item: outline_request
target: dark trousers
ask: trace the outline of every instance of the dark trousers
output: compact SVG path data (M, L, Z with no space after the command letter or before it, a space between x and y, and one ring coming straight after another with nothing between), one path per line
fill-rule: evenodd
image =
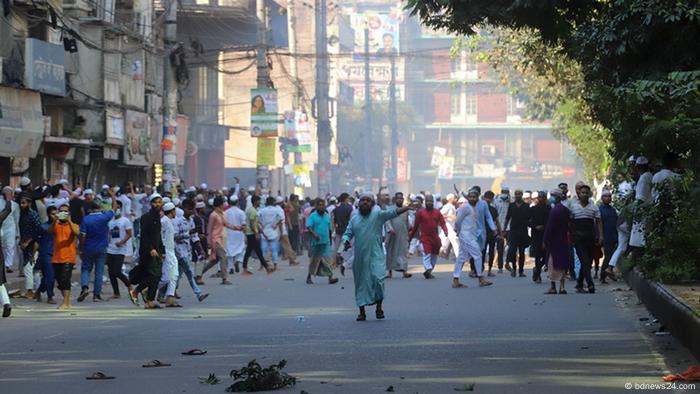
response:
M594 283L591 275L592 261L592 253L594 245L594 238L588 237L574 236L574 246L581 265L579 275L577 279L577 287L582 289L584 280L589 288L594 288Z
M263 267L268 268L268 265L263 255L260 242L253 233L249 235L246 235L247 240L246 251L244 257L243 264L243 268L247 270L248 264L248 260L252 253L255 252Z
M503 269L505 256L504 254L505 246L505 241L503 237L500 236L496 238L496 248L498 255L497 261L498 267L498 269L502 270Z
M525 250L528 246L525 244L511 244L508 248L508 252L507 261L513 265L513 270L516 271L516 253L518 253L518 263L517 269L519 273L524 273L525 254Z
M531 251L535 260L535 265L533 271L533 281L541 278L542 269L546 262L546 250L542 247L543 239L543 234L539 232L534 232L533 237L532 244L530 248Z
M600 276L601 281L607 278L608 275L606 271L609 266L610 261L612 256L617 248L618 244L616 243L604 243L604 258L602 266L602 270Z
M42 278L38 291L47 293L47 297L52 298L54 297L54 283L55 279L53 263L52 265L51 260L52 255L42 255L40 254L37 261L37 265L40 269L42 274Z
M485 269L487 258L488 254L488 271L490 272L493 266L496 250L495 251L497 241L496 237L487 237L486 248L482 252L482 261L484 261L484 267Z
M295 224L297 225L290 225L289 230L289 234L288 234L290 242L290 243L293 249L297 254L298 256L301 252L300 247L300 229L299 224Z
M145 289L148 289L146 296L146 300L151 302L155 300L159 282L162 275L162 262L158 259L150 256L150 251L146 250L144 251L140 251L140 260L138 264L142 266L141 275L141 279L136 289L139 293Z
M120 295L118 279L128 288L131 284L128 278L122 271L123 264L125 255L107 254L106 261L108 269L108 273L111 285L113 289L113 295Z

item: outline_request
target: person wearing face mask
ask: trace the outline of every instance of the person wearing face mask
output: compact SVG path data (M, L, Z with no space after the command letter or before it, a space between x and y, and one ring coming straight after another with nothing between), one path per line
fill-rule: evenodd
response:
M497 219L501 232L497 235L496 242L496 247L498 255L497 261L498 267L498 273L503 273L504 261L506 256L505 251L506 241L508 228L505 226L508 209L511 202L510 191L508 187L502 187L501 192L497 199L493 202L498 214Z
M477 210L477 205L480 193L478 189L472 188L466 196L467 200L467 204L463 204L457 212L457 217L455 223L455 230L458 231L460 244L459 249L460 252L456 260L454 267L452 288L462 288L467 286L459 282L463 265L467 261L473 259L475 276L478 280L480 287L492 285L492 282L486 280L483 276L483 270L482 249L479 240L479 225L478 227L479 216Z
M51 225L57 218L57 207L49 204L46 208L48 218L47 222L41 225L39 241L39 252L37 260L37 265L41 271L42 277L40 285L35 294L35 299L40 302L41 300L41 293L47 292L47 304L55 304L54 297L54 283L55 277L51 260L53 253L54 241L53 236L48 230Z
M580 261L580 271L578 276L576 289L578 293L595 293L595 287L591 274L593 251L595 244L601 245L603 242L603 235L600 211L597 206L590 201L591 191L589 185L583 185L579 187L578 198L571 203L571 232L576 254ZM584 279L588 287L588 291L583 290L583 285Z
M137 299L131 296L132 285L122 270L123 265L125 258L131 256L133 252L132 240L133 232L133 228L130 220L124 216L122 211L123 205L121 201L117 200L117 208L114 212L114 218L108 223L109 233L109 243L107 249L106 263L108 270L110 282L113 289L113 299L119 299L120 295L118 279L128 288L129 297L134 304L137 304Z
M510 204L506 218L505 226L510 228L508 239L508 249L507 264L513 278L517 275L521 277L527 277L524 273L525 253L525 249L530 245L530 239L528 233L528 226L530 215L530 206L523 201L523 192L520 190L515 190L515 201ZM518 262L516 267L516 252L518 255Z
M164 250L161 235L161 230L160 211L162 203L162 199L159 194L155 193L150 195L150 210L140 218L140 232L141 236L139 246L139 265L134 269L137 269L138 285L132 292L132 297L136 297L139 293L143 296L146 309L156 309L161 307L154 302L157 291L159 281L162 275L162 258Z
M438 228L442 229L444 233L449 233L443 216L440 211L434 208L434 197L428 193L425 197L425 207L420 209L416 214L414 226L409 233L409 239L413 239L414 235L419 231L420 233L420 241L424 251L423 262L425 270L423 274L426 279L434 279L432 272L437 262L438 255L440 251L441 243L438 233Z
M534 253L535 262L535 266L533 270L533 281L537 283L541 283L541 275L542 269L546 261L546 252L542 245L543 245L543 237L545 228L551 208L548 203L546 191L539 191L537 197L537 204L530 208L531 216L530 214L529 227L531 228L532 240L531 247Z
M548 216L542 240L542 246L546 251L549 279L551 286L546 294L557 294L556 283L560 282L559 294L566 294L565 286L566 280L566 273L569 266L569 261L570 255L568 241L568 232L570 220L570 212L568 208L561 203L562 193L561 189L553 189L550 194L554 204Z
M57 215L57 220L50 225L48 231L53 235L54 241L53 255L51 259L58 289L62 292L63 302L58 308L65 310L71 308L71 277L73 269L77 259L77 241L80 234L80 230L79 226L71 221L68 204L59 207L59 211Z

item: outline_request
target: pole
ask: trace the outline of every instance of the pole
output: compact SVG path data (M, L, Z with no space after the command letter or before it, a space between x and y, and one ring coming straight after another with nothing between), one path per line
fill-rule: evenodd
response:
M369 29L365 28L364 33L364 55L365 77L365 90L364 105L366 125L365 127L364 146L364 169L366 181L365 182L365 190L370 192L372 184L371 180L372 178L371 156L372 144L372 105L370 91L370 66L369 43Z
M265 4L265 0L256 0L257 30L257 38L258 38L256 58L257 62L257 88L266 88L270 87L270 79L267 61L267 30L268 26L267 19L267 10ZM267 189L269 186L269 175L268 166L264 166L258 165L256 171L257 183L261 189Z
M163 180L163 191L171 191L177 184L177 161L176 152L177 142L176 138L177 130L177 86L173 66L170 61L170 57L166 56L163 65L163 140L167 142L162 150L163 158L162 176ZM176 26L177 18L177 4L175 0L167 0L166 5L164 27L164 45L166 49L166 53L171 53L177 46Z
M287 3L288 27L288 40L290 56L289 58L290 64L290 72L292 79L293 86L292 101L292 110L295 111L299 110L301 100L300 83L298 79L298 72L296 54L297 50L296 33L296 19L295 0L288 0ZM285 174L284 181L282 182L285 196L289 194L289 190L293 189L293 183L289 181L294 180L292 175L286 176ZM283 162L285 166L289 165L290 157L289 151L284 147L283 154ZM302 164L297 162L295 154L295 164Z
M327 38L326 10L326 0L315 0L316 18L315 17L316 26L316 45L317 49L316 70L316 98L317 120L318 156L318 192L319 196L324 196L331 191L329 182L330 174L330 153L331 129L329 115L329 101L328 92L329 88Z
M391 151L391 170L389 174L389 186L390 190L395 192L397 187L397 165L398 135L396 91L396 71L395 66L396 54L392 52L390 56L391 64L391 80L389 93L390 97L390 104L389 108L390 112L391 142L390 141Z

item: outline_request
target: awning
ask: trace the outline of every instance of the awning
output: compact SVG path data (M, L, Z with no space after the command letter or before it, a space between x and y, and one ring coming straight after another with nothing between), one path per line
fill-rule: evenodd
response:
M36 92L6 87L0 87L0 157L24 157L35 158L44 134L44 121L42 111L40 93Z

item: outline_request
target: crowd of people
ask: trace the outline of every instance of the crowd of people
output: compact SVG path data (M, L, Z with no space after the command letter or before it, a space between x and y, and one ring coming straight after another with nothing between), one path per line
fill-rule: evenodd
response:
M615 267L627 250L644 247L644 223L619 213L612 200L651 201L656 185L675 175L676 158L668 155L661 170L652 176L646 157L630 158L630 169L616 174L615 185L607 184L598 192L599 203L594 203L591 187L580 181L571 193L566 182L549 191L533 192L506 188L483 193L478 186L444 195L421 192L405 196L399 191L390 196L383 187L377 193L357 192L304 200L293 194L288 197L268 195L257 186L242 190L237 179L234 187L213 190L205 184L169 191L129 183L121 187L105 185L98 192L64 180L35 187L29 178L21 178L18 189L3 187L0 202L0 236L4 269L0 269L0 300L5 318L12 312L5 277L17 270L24 281L19 297L56 304L55 288L61 292L60 310L72 308L72 272L80 263L80 290L75 301L84 302L91 294L93 302L101 302L105 265L112 290L112 300L121 298L120 284L131 302L149 309L181 307L178 286L184 276L199 303L209 296L201 290L207 272L212 272L222 285L231 285L231 275L251 276L250 257L258 258L260 272L274 273L283 259L296 266L303 250L310 256L306 283L319 276L327 279L329 284L336 284L335 268L344 276L347 269L352 269L359 322L366 319L365 306L376 305L376 318L383 319L384 281L397 272L404 278L412 278L408 265L409 256L422 255L423 277L432 281L439 256L454 260L451 287L466 288L460 277L466 263L478 287L492 286L494 277L508 271L512 277L526 277L525 263L528 256L534 259L531 280L540 284L545 271L550 284L547 294L566 294L566 279L574 280L576 293L595 293L595 278L602 284L618 279Z

